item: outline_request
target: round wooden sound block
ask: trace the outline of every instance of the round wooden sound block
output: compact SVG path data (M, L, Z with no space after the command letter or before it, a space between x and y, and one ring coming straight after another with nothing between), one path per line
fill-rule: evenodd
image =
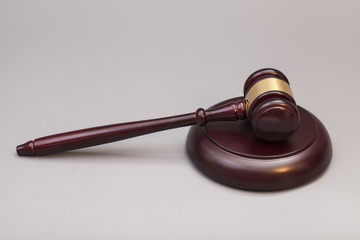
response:
M189 131L186 143L187 152L191 160L199 170L209 177L223 184L242 189L262 191L267 191L284 189L294 187L305 183L313 179L323 172L330 163L332 155L332 147L329 135L322 123L312 114L303 108L298 106L300 114L300 124L296 132L290 137L286 141L274 143L262 141L254 135L249 121L228 121L208 123L207 127L192 126ZM233 99L220 103L211 108L214 108L235 99Z

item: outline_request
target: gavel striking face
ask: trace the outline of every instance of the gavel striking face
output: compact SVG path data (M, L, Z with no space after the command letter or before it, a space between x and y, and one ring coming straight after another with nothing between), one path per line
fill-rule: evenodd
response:
M266 141L275 142L284 140L296 131L299 124L300 118L296 104L286 76L279 71L274 69L262 69L252 74L245 83L244 88L244 92L246 104L247 117L251 122L254 134L259 138Z
M135 122L115 124L63 133L40 138L28 142L17 147L17 153L21 156L28 156L43 155L83 148L112 142L151 133L184 126L193 125L205 126L208 122L219 121L250 120L255 135L264 141L273 142L283 141L296 131L300 120L299 114L287 79L284 74L277 70L268 68L257 71L250 76L245 83L244 90L244 97L237 101L234 101L207 111L201 108L194 113L185 114L176 116Z

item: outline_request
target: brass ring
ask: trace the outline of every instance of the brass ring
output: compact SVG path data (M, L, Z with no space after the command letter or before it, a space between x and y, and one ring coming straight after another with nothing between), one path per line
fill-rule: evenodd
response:
M259 96L267 92L276 91L284 92L285 93L289 95L294 99L291 89L288 83L280 79L274 77L270 77L257 82L250 88L245 97L246 103L246 110L248 114L248 112L254 100Z

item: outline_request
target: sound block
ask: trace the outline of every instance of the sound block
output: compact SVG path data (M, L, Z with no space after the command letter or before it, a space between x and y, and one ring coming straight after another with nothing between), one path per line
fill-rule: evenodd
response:
M253 134L250 121L226 121L209 123L204 127L194 126L190 128L186 143L187 152L189 157L194 164L202 173L220 183L237 188L250 190L263 191L268 191L285 189L295 187L305 183L317 177L324 171L331 161L332 153L332 144L328 133L323 124L312 114L303 108L298 106L300 114L300 123L296 132L290 137L286 141L274 143L262 141ZM237 99L235 98L218 104L210 108L210 109Z

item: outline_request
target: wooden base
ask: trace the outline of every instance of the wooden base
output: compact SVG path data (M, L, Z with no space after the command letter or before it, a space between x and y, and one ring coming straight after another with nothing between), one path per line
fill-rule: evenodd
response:
M191 160L199 170L209 177L223 184L242 189L262 191L267 191L284 189L294 187L305 183L313 179L323 172L330 163L332 155L332 147L330 137L322 123L312 114L303 108L298 106L301 121L298 130L289 138L286 141L275 143L266 142L256 138L252 131L249 121L221 122L210 123L205 127L194 126L190 128L186 143L187 152ZM213 108L226 103L231 100L227 100L212 107Z

